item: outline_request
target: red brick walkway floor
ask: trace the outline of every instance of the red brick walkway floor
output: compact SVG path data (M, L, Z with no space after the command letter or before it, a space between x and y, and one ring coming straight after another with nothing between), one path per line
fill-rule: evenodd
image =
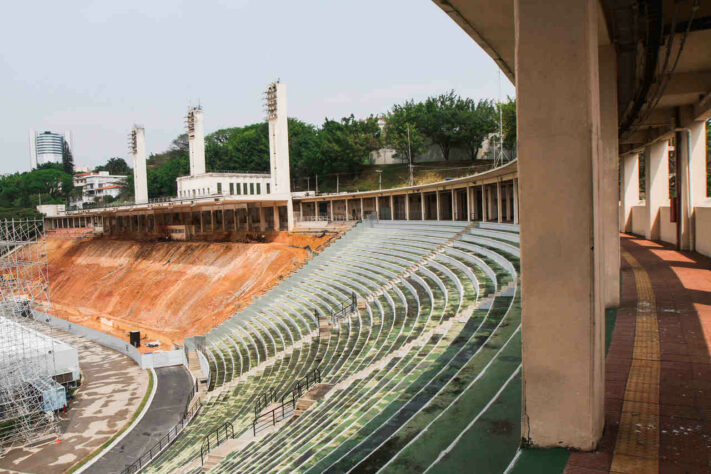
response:
M575 453L570 456L565 472L572 474L610 472L647 472L682 473L711 472L711 260L695 253L677 251L671 246L622 234L622 295L616 323L606 362L606 428L598 450L592 453Z

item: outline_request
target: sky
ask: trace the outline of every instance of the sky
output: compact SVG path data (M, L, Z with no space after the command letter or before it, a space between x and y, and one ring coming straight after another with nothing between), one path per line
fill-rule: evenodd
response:
M353 114L357 117L386 113L392 105L411 99L418 100L450 90L475 99L514 96L516 91L490 58L432 0L252 0L125 0L119 1L55 0L6 3L0 33L0 102L5 110L0 115L0 174L30 169L28 130L72 131L75 164L93 167L115 156L128 158L128 134L133 123L145 126L148 153L164 152L175 137L184 132L184 118L190 104L203 106L206 134L225 127L244 126L264 119L262 94L269 82L279 79L287 85L288 115L315 124Z

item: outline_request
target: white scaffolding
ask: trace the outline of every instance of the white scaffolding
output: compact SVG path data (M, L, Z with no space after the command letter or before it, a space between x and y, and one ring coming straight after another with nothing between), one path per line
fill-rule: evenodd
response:
M49 305L48 264L43 220L39 219L0 220L0 449L28 444L51 435L58 435L58 425L51 401L60 387L53 379L54 371L54 340L49 326L34 320L32 309L47 309ZM33 330L41 325L41 332Z

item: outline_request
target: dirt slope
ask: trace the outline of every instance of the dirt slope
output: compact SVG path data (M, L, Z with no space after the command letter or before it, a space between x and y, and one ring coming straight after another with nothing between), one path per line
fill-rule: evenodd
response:
M102 239L47 239L52 310L54 315L128 339L126 331L140 329L147 340L158 339L166 343L181 343L184 337L206 332L249 303L253 297L263 293L302 264L307 257L306 245L315 250L329 237L295 236L282 233L269 243L145 242Z

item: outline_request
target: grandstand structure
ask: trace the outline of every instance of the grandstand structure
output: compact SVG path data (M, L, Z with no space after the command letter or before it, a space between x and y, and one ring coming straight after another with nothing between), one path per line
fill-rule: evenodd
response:
M457 435L476 428L467 424L489 408L487 398L520 377L520 309L518 225L497 223L382 221L368 219L355 227L264 296L203 337L186 340L186 347L201 359L208 378L208 395L200 413L172 445L147 467L146 472L195 472L210 468L216 472L266 472L276 470L346 470L356 467L409 466L414 452L420 468L437 463L441 447L457 446ZM318 375L318 385L326 386L327 394L296 418L293 390L314 374ZM449 425L448 436L438 436L434 444L426 429ZM511 437L511 456L518 447L518 436ZM319 332L326 325L328 337ZM330 318L340 311L345 317ZM397 444L382 444L396 438Z
M47 257L43 237L43 219L5 219L0 222L0 336L0 430L0 448L24 445L58 433L58 424L53 412L67 405L63 387L54 380L56 347L49 328L50 336L34 330L40 323L34 320L32 310L39 307L44 307L49 303Z

